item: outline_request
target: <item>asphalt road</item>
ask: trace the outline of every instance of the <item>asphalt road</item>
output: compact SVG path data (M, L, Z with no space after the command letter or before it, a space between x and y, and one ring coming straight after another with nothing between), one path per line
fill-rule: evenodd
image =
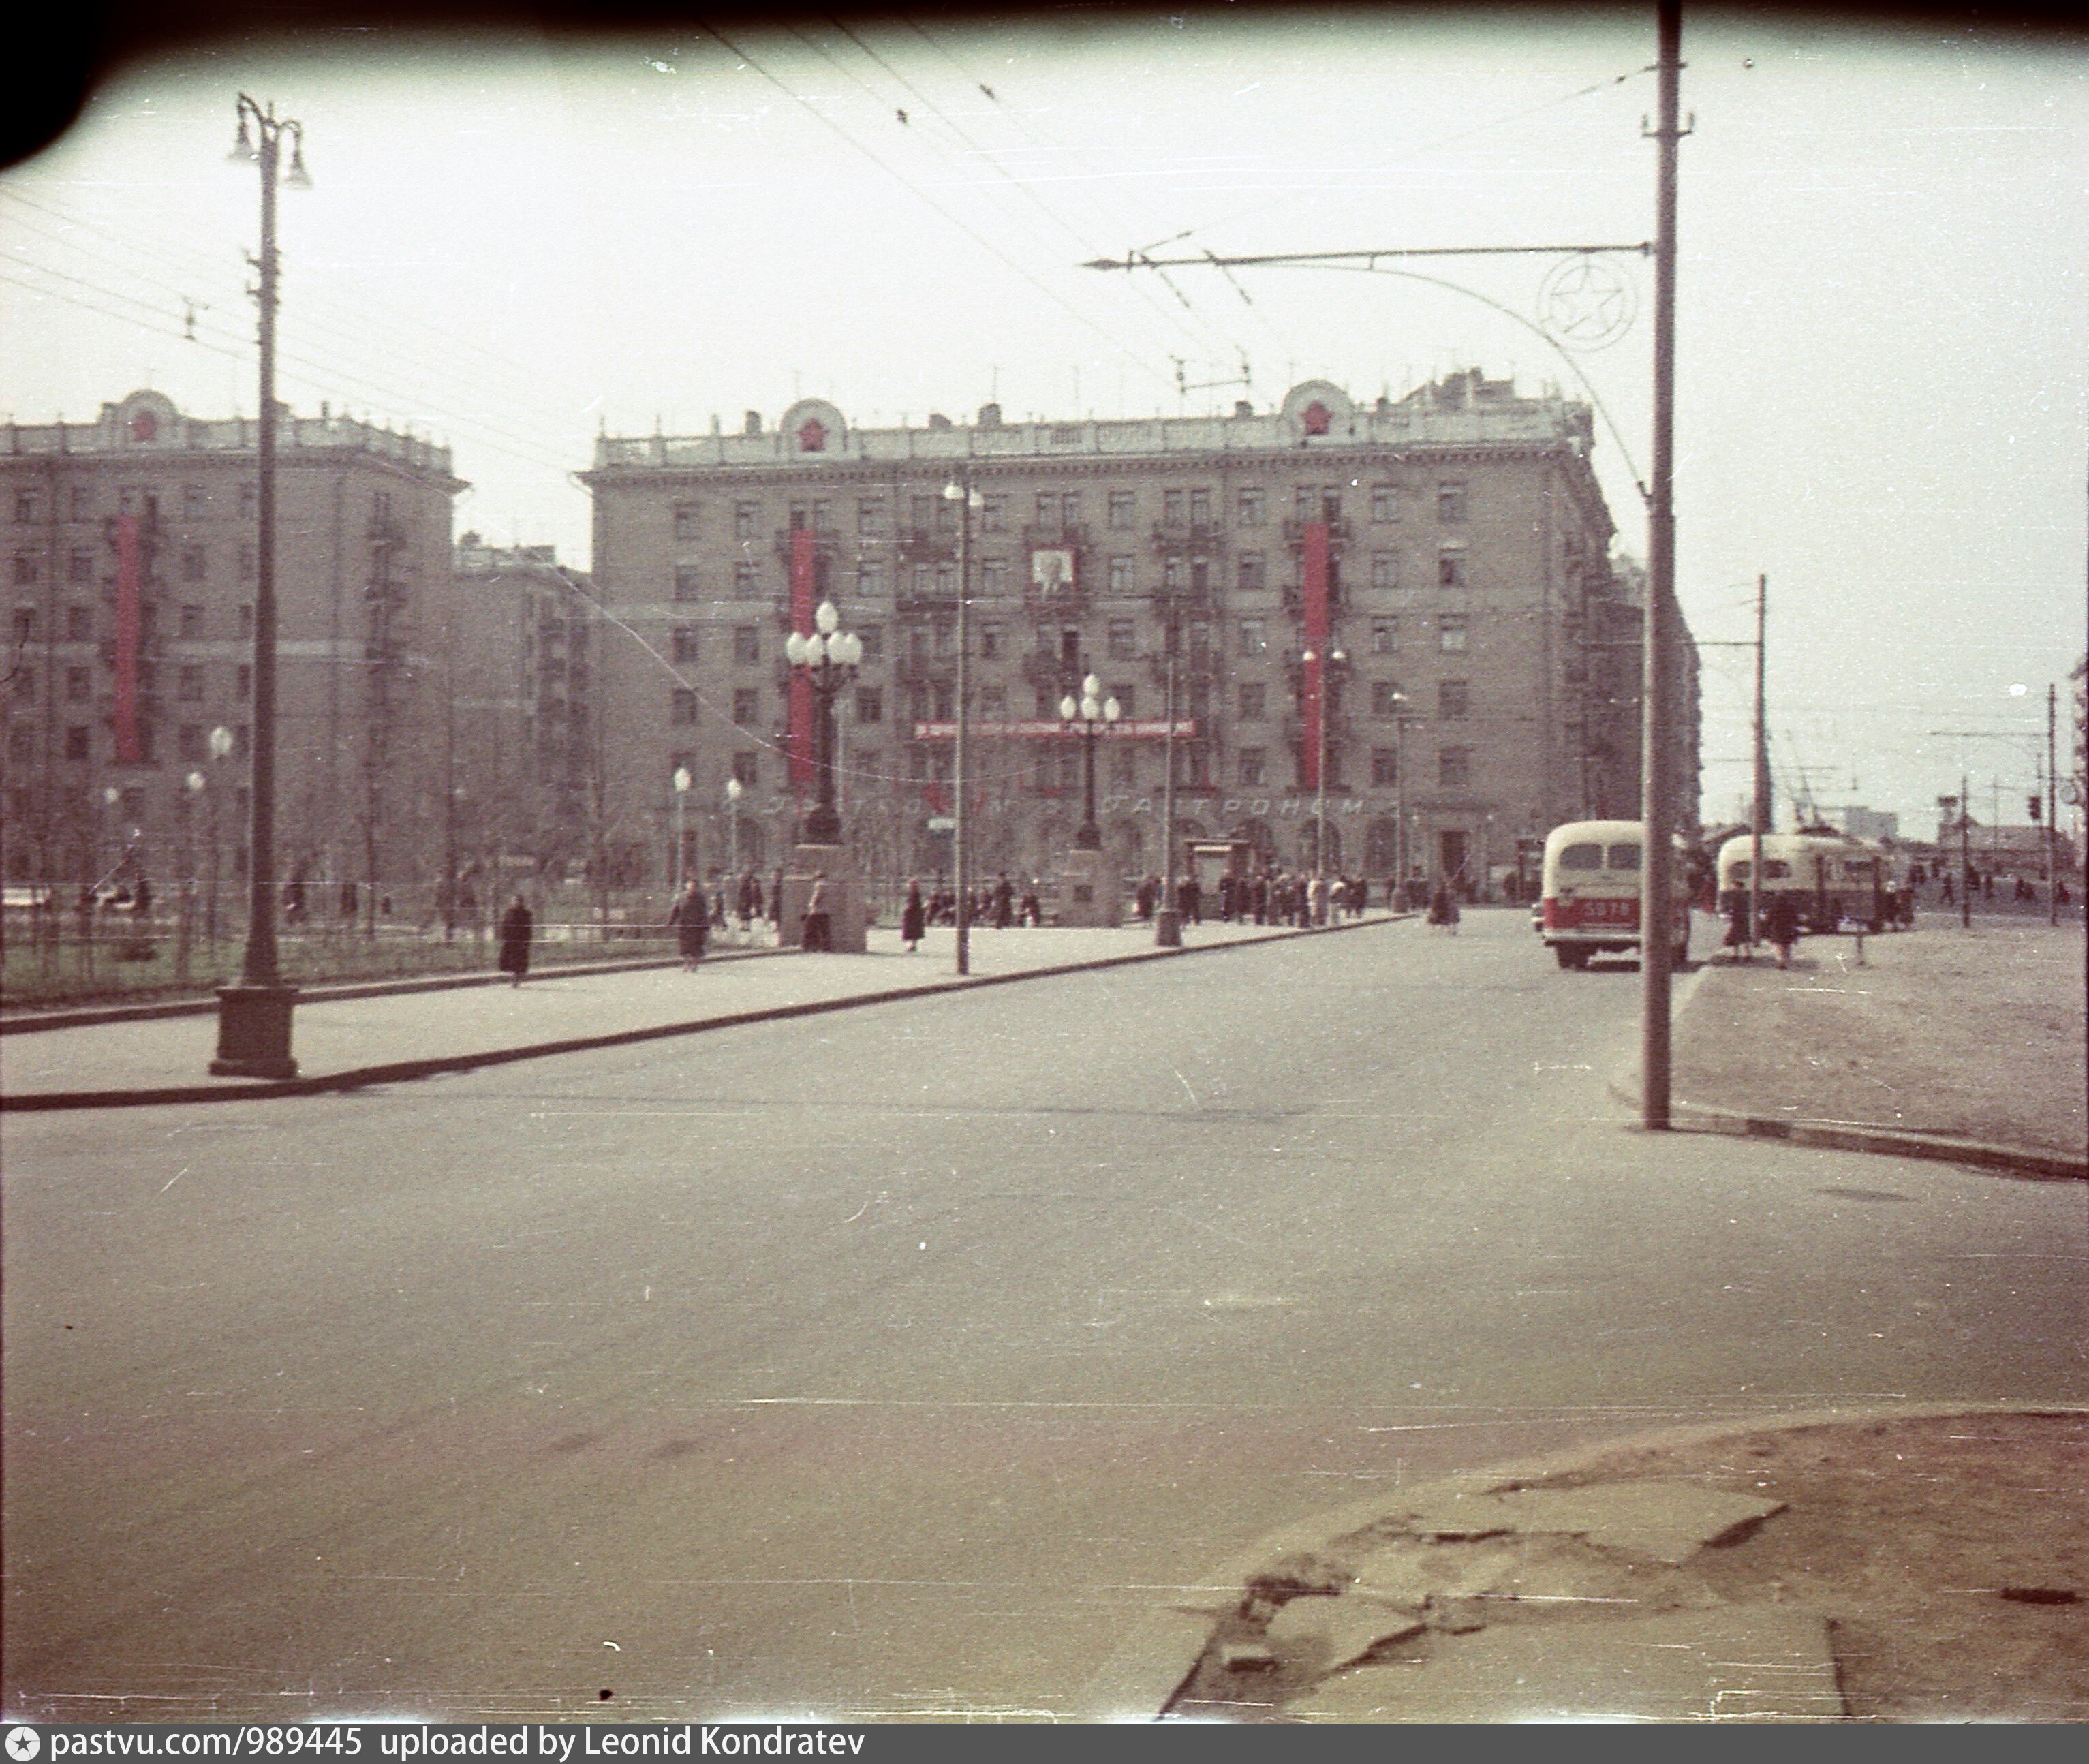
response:
M1604 1088L1631 1054L1639 993L1632 970L1559 972L1516 913L1469 913L1455 940L1409 924L726 1032L337 1098L7 1118L4 1196L6 1712L53 1719L290 1719L378 1713L498 1718L1100 1715L1089 1682L1137 1619L1265 1530L1404 1480L1660 1423L1894 1398L2087 1400L2080 1191L1905 1161L1630 1130Z

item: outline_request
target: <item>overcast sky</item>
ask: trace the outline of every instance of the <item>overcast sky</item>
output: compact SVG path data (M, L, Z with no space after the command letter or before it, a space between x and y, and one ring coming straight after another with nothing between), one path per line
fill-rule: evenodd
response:
M255 243L256 177L225 161L241 89L302 121L314 191L283 197L282 395L306 413L321 402L448 440L466 479L456 524L587 563L587 498L573 482L597 433L690 433L817 393L867 423L969 414L995 396L1012 417L1194 410L1323 376L1366 397L1465 365L1602 400L1598 460L1626 550L1645 552L1637 489L1649 452L1652 275L1638 257L1612 259L1638 294L1636 322L1609 348L1564 356L1531 328L1547 259L1446 259L1408 266L1446 283L1327 268L1100 273L1078 266L1096 255L1638 242L1653 233L1653 11L1562 15L1227 10L1176 13L1015 12L991 26L946 15L684 31L592 42L367 32L192 51L111 83L65 140L0 179L0 411L23 422L79 419L145 384L202 416L255 408L244 255ZM1986 28L1685 12L1677 436L1679 596L1701 640L1749 637L1755 576L1769 577L1771 723L1781 809L1803 777L1819 801L1897 810L1921 835L1966 767L1984 820L1998 777L2004 821L2021 823L2044 732L2044 697L2083 651L2089 321L2089 39L1996 36ZM1748 651L1705 649L1706 819L1733 813L1747 779Z

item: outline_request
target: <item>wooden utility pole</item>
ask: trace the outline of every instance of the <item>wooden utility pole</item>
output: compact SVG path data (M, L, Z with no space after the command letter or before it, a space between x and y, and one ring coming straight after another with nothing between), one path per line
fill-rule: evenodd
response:
M1680 0L1660 0L1658 9L1659 121L1654 132L1658 145L1653 453L1650 478L1649 551L1649 585L1644 633L1641 791L1645 839L1640 937L1642 989L1641 1125L1650 1131L1670 1127L1671 919L1675 881L1671 844L1675 819L1671 779L1674 575L1673 446L1674 363L1680 27Z
M1759 574L1757 615L1753 772L1753 798L1751 818L1752 832L1748 942L1752 947L1760 935L1760 894L1763 864L1762 836L1769 830L1772 798L1767 740L1766 699L1766 575Z

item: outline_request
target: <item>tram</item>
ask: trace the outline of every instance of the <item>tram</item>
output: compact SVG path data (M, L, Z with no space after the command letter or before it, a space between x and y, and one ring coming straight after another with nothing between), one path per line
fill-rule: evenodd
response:
M1583 969L1594 955L1636 951L1640 946L1641 875L1645 827L1639 821L1602 820L1569 822L1551 830L1544 843L1538 929L1562 968ZM1689 923L1682 843L1677 841L1671 947L1678 964L1687 959Z

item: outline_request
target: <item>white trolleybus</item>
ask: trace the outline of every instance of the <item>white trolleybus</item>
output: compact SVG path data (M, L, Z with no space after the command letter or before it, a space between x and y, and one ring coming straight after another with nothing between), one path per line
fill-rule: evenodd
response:
M1597 955L1636 951L1640 946L1641 886L1645 827L1639 821L1602 820L1570 822L1552 829L1545 839L1538 929L1562 968L1581 969ZM1688 957L1689 901L1681 844L1679 840L1672 873L1671 948L1678 964Z
M1799 925L1810 934L1832 934L1845 921L1855 921L1876 934L1895 922L1894 899L1898 877L1894 861L1877 843L1838 834L1762 834L1763 873L1757 887L1766 914L1771 900L1780 894L1795 897ZM1749 893L1754 835L1741 833L1722 843L1717 861L1717 884L1722 907Z

